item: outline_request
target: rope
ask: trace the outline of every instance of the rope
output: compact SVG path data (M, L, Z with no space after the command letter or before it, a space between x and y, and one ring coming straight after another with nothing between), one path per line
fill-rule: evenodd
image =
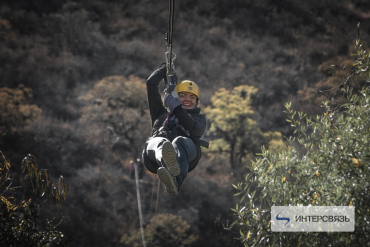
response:
M157 194L156 204L154 217L154 221L152 225L151 229L153 236L152 235L152 240L151 244L154 246L153 238L155 229L156 229L156 223L157 213L158 205L159 197L160 185L160 181L158 181Z
M159 198L160 185L160 181L158 181L157 196L155 211L154 225L153 225L155 228L156 224L156 219L158 206Z
M153 199L155 188L155 183L156 179L153 177L152 192L151 193L150 206L149 211L152 211L152 207L153 203L152 205Z
M143 245L143 247L146 247L144 231L143 224L143 220L141 204L140 193L139 189L139 185L138 172L137 165L136 163L134 164L135 172L136 187L137 195L138 208L139 214L140 228Z

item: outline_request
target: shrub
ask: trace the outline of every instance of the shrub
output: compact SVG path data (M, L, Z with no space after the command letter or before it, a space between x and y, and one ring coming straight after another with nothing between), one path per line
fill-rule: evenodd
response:
M368 221L370 214L370 196L369 192L370 162L370 117L369 113L370 105L370 87L365 87L356 93L351 86L344 84L341 90L346 97L346 101L335 106L328 101L323 102L324 114L310 117L303 113L292 110L290 103L286 104L288 119L298 137L288 139L288 150L275 154L263 149L261 154L261 158L252 163L252 172L246 176L245 181L234 186L242 197L240 201L232 211L238 218L232 225L239 224L241 228L240 233L240 239L246 247L251 245L268 246L367 246L370 240L370 225ZM290 206L301 206L355 206L355 231L343 233L311 232L288 233L270 232L271 206ZM369 56L357 42L358 53L359 57L354 64L356 74L364 79L369 80Z
M145 228L145 238L148 243L151 243L150 246L157 247L166 247L175 246L182 247L189 246L198 239L198 236L191 233L190 225L180 216L176 216L171 214L158 214L157 216L152 218L150 222ZM136 247L142 246L142 241L140 229L134 231L129 234L125 234L121 239L121 243L125 246Z

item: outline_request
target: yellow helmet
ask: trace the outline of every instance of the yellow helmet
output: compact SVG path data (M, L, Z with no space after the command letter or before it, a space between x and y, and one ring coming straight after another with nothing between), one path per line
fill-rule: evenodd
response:
M185 80L177 84L175 89L177 93L184 92L192 93L192 94L196 95L199 100L199 89L197 85L197 84L192 81L188 80Z

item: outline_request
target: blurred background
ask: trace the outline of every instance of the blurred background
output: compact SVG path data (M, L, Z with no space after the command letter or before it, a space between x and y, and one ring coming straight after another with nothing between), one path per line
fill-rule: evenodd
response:
M58 228L71 240L70 246L130 246L128 238L138 233L139 223L135 181L130 175L130 161L140 158L144 143L151 131L146 98L145 80L165 59L166 44L165 39L168 21L168 1L141 0L21 1L2 0L0 8L0 149L15 168L28 153L34 155L41 167L46 169L57 178L62 174L69 188L66 201L61 205L54 205L51 201L43 210L43 217L62 215L67 217ZM221 87L229 92L241 85L252 86L259 90L250 97L249 108L254 112L250 116L263 133L271 132L290 137L292 131L285 119L284 104L291 101L294 109L313 114L321 113L320 103L325 97L317 90L334 87L333 77L340 78L340 73L351 59L357 36L357 23L361 22L362 40L366 45L370 31L369 0L332 0L310 1L288 0L232 0L212 1L176 0L173 45L173 50L176 54L175 68L179 78L194 80L201 88L201 108L210 111L217 107L211 98ZM241 181L245 170L235 169L229 156L221 149L204 150L204 155L197 168L189 174L177 197L169 197L161 186L157 199L158 178L145 171L140 182L140 191L145 226L155 215L163 230L167 221L186 230L187 241L177 246L206 247L242 246L232 238L238 234L227 227L232 221L230 209L239 200L233 196L234 190L232 185ZM254 155L261 148L258 141L249 142ZM211 141L223 137L211 132L204 138ZM240 160L241 165L247 165L248 159ZM216 120L209 118L209 126ZM333 70L333 63L340 70Z

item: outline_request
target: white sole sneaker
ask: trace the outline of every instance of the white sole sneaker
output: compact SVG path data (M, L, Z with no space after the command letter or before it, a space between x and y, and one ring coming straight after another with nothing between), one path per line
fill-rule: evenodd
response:
M160 180L165 186L167 194L174 196L177 194L178 190L176 183L174 179L175 179L165 167L161 167L157 170L157 174Z
M171 142L166 141L162 146L162 156L165 167L167 168L172 175L173 176L178 176L180 173L180 168L177 161L177 154Z

